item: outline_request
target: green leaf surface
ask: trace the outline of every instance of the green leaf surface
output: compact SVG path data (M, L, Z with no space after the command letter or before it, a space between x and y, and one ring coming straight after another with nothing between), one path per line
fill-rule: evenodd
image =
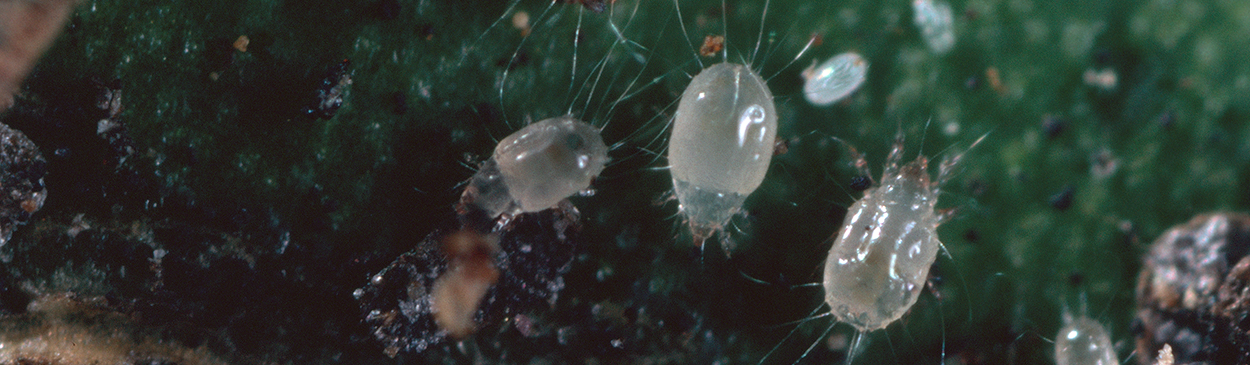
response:
M906 159L964 154L957 175L943 187L938 206L959 211L937 230L947 251L936 262L932 287L903 319L882 331L867 333L854 363L1049 363L1064 313L1088 315L1107 327L1122 360L1132 352L1133 291L1145 248L1160 232L1205 211L1246 209L1250 158L1250 64L1241 61L1250 49L1250 2L1168 0L1095 2L953 1L957 44L945 55L934 54L922 43L908 1L800 1L616 0L601 14L578 5L537 1L398 1L395 14L381 12L382 1L85 1L27 81L20 103L2 119L31 136L51 158L48 205L3 248L8 275L38 291L105 295L141 303L161 292L144 260L153 249L165 249L204 276L165 278L165 285L203 285L197 290L174 288L172 302L205 314L171 330L171 337L253 361L283 363L456 363L473 361L523 363L792 363L811 345L810 363L837 362L855 334L848 325L834 325L830 340L819 337L832 323L830 316L804 321L824 301L820 286L790 287L820 281L821 266L847 207L862 195L848 187L856 172L841 139L865 154L874 174L879 174L897 133L905 135ZM602 128L614 159L594 186L594 196L573 197L586 231L561 293L549 311L525 314L537 322L534 337L522 336L511 322L487 323L470 339L388 359L365 326L351 294L387 263L451 219L462 185L498 140L526 123L569 113ZM734 247L728 254L711 241L699 255L672 199L664 152L677 99L692 75L722 58L696 55L705 36L725 34L727 61L749 64L767 79L777 103L781 136L789 146L726 232ZM137 152L117 169L99 167L97 157L51 125L95 129L91 113L64 109L91 95L90 79L122 81L124 118ZM861 90L830 107L813 107L801 97L803 68L848 50L859 52L871 65ZM300 112L331 67L349 59L352 80L342 107L329 119L314 119ZM65 234L76 218L93 223L84 237ZM1088 83L1087 73L1114 74L1114 87ZM528 36L512 24L520 11L529 15ZM240 35L250 40L245 53L230 47ZM157 318L149 322L162 327L178 321Z

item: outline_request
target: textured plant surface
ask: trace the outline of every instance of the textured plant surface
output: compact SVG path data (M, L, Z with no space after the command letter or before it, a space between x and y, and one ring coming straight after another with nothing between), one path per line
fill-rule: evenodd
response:
M1132 290L1146 245L1167 228L1208 210L1246 210L1250 178L1250 67L1247 63L1250 3L1233 0L1172 0L1083 2L953 0L957 44L943 56L928 51L912 23L911 3L903 1L727 1L616 0L601 14L581 5L530 1L95 1L83 2L0 121L31 136L49 162L47 203L3 248L3 311L20 314L31 296L67 292L101 298L142 325L161 328L172 340L236 357L235 361L289 363L504 362L711 363L756 363L776 346L767 363L790 363L817 341L806 361L823 364L845 356L852 329L840 324L828 340L819 338L831 322L827 316L793 325L822 304L820 288L791 286L814 282L846 207L862 194L849 188L855 173L846 150L832 135L858 147L878 175L897 131L906 135L907 156L957 153L988 132L944 189L938 207L960 209L939 231L949 255L939 256L930 289L900 322L868 335L856 363L934 363L943 357L968 363L1048 363L1063 312L1085 314L1107 326L1121 358L1131 353ZM450 226L461 186L498 140L523 124L571 112L603 129L613 160L594 185L594 196L573 198L584 224L563 289L549 307L489 323L463 342L442 342L422 352L387 357L366 326L352 292L435 229ZM778 104L780 135L789 151L776 157L766 178L728 229L734 247L728 254L713 243L700 256L676 210L663 152L676 101L692 75L722 57L696 55L705 36L723 34L729 62L748 62L767 79ZM866 84L846 101L818 109L800 97L803 67L853 49L871 63ZM120 90L128 139L100 133L98 99L106 90ZM305 110L350 74L342 107L326 119ZM529 32L513 26L513 15L523 11L529 15ZM247 35L246 52L233 45Z

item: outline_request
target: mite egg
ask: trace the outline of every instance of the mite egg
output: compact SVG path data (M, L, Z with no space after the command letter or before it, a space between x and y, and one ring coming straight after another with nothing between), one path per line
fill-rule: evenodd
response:
M608 149L597 129L570 116L547 119L528 125L500 141L494 151L492 158L485 162L471 179L462 199L484 209L492 218L504 214L515 214L541 211L555 206L564 199L588 188L593 178L601 172L608 159L607 154Z
M859 54L851 52L838 55L819 65L809 68L803 72L804 82L804 96L812 104L818 106L826 106L844 98L859 88L865 80L869 64Z
M903 150L901 136L889 155L880 184L865 191L864 196L850 207L828 254L823 282L826 303L837 320L851 324L861 332L879 329L900 318L917 300L923 288L941 243L936 230L944 217L934 211L940 187L962 155L951 156L942 162L937 181L931 181L927 168L929 160L924 156L918 156L914 161L898 167ZM865 171L866 162L852 150L857 157L856 165Z
M1055 360L1057 365L1120 365L1106 330L1102 325L1095 321L1086 317L1081 317L1067 323L1059 332L1055 341Z
M760 185L768 169L773 152L777 126L776 114L772 94L762 78L745 65L721 63L709 67L693 78L683 93L677 108L668 150L668 158L679 208L699 241L720 230L741 207L746 198Z
M949 51L955 44L955 37L953 27L953 16L949 5L939 0L913 0L914 22L919 31L921 36L930 49L937 54L943 54Z

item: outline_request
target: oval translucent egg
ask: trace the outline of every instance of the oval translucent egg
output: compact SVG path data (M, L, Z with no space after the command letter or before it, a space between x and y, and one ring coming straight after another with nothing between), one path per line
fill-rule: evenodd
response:
M956 40L953 27L953 16L950 6L939 0L913 0L914 21L919 31L921 36L930 49L936 53L943 54L949 51L954 45Z
M869 63L858 54L853 52L848 52L836 56L815 67L807 69L804 73L804 96L812 104L818 106L826 106L844 98L859 88L866 78Z

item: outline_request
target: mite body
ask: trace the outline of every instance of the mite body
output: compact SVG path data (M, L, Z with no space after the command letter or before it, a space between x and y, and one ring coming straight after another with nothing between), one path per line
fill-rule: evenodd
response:
M1109 335L1103 326L1097 322L1086 317L1080 317L1074 320L1070 320L1059 332L1055 341L1055 360L1057 365L1119 365Z
M732 216L738 212L746 198L760 185L768 169L773 153L777 129L777 118L772 94L762 78L747 66L729 63L721 63L709 67L693 78L683 93L677 109L668 151L668 158L679 208L699 242L722 229Z
M479 170L471 179L462 198L462 204L471 203L484 210L490 217L535 212L555 207L564 199L587 189L592 181L603 169L608 159L607 154L608 149L597 129L570 116L547 119L528 125L501 140L495 149L491 159L485 162Z
M940 211L935 208L942 184L947 181L962 158L963 152L942 158L936 180L928 172L929 159L922 155L902 166L903 138L900 131L890 152L880 182L873 182L864 156L847 144L859 172L852 184L864 186L865 195L849 208L827 256L822 284L829 312L812 318L829 315L856 328L846 363L852 363L866 333L886 327L903 316L915 303L928 282L930 270L942 245L936 231L937 227L951 215L951 210ZM806 357L821 341L812 343L799 359ZM971 144L969 150L985 139L983 135ZM836 322L827 328L821 338L831 332ZM761 363L778 348L780 344L765 356Z
M864 196L850 207L828 255L823 282L826 303L837 320L851 324L860 332L881 329L901 317L918 299L941 244L936 229L946 217L935 209L941 183L949 177L951 171L962 155L957 155L942 160L937 180L931 180L928 170L929 160L923 155L900 167L903 149L901 135L888 157L880 184L866 190ZM867 176L866 161L852 149L862 174Z

